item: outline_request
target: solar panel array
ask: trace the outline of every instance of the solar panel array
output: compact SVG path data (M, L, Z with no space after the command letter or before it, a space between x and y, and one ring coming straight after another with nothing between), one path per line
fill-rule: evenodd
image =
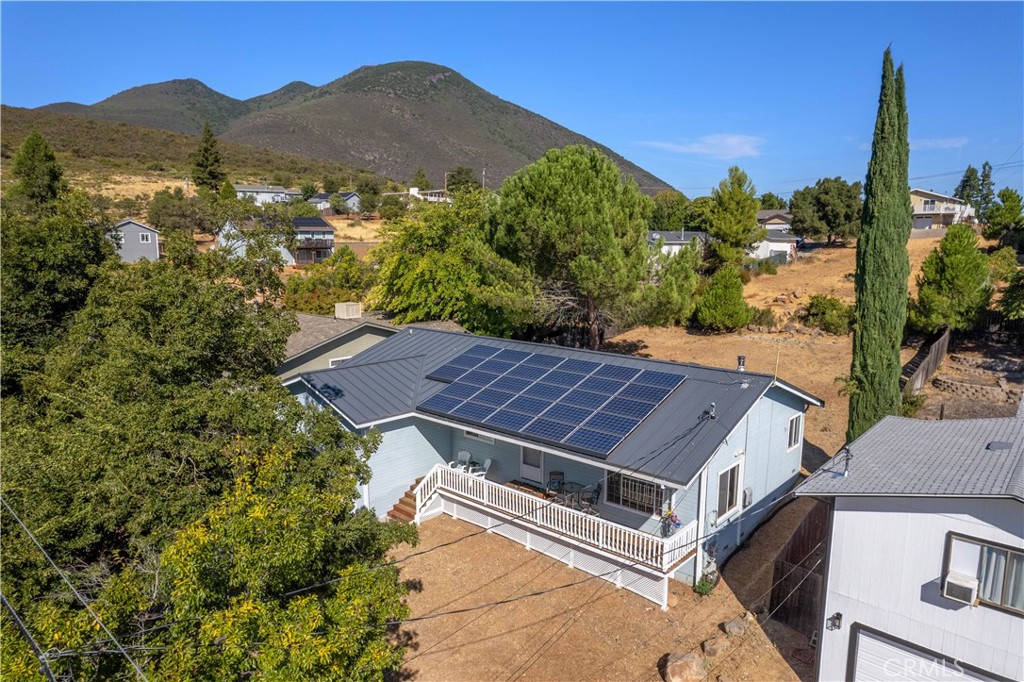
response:
M534 439L599 456L606 456L677 387L685 380L686 375L627 367L592 361L477 344L429 374L427 378L448 383L446 387L420 404L418 409L505 432L527 435Z

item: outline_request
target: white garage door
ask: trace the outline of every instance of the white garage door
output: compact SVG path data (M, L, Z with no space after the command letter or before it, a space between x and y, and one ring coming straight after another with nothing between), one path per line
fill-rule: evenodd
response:
M965 670L960 666L953 662L943 660L868 632L860 631L858 635L855 675L857 682L893 681L908 682L954 682L980 680L994 680L994 678Z
M915 217L913 220L913 225L914 229L927 229L931 228L933 221L932 216L927 216L925 217Z

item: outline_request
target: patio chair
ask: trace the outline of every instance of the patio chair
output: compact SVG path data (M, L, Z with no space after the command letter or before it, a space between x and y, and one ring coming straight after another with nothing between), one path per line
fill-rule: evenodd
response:
M590 493L589 495L581 499L581 505L586 509L590 509L597 505L600 502L602 489L602 484L598 483Z
M551 471L549 474L549 479L545 493L547 497L552 497L556 498L561 497L564 501L564 497L562 494L562 485L564 482L564 472L558 471Z
M449 463L450 468L462 470L466 470L469 466L469 462L471 461L471 452L464 450L457 453L457 458Z
M486 458L482 467L477 466L469 467L467 469L467 473L480 478L484 478L486 475L490 467L492 462L491 458Z

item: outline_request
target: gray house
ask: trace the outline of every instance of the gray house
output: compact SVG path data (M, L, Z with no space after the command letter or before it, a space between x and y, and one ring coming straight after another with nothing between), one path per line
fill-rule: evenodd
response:
M830 522L824 558L824 596L819 630L817 680L1024 680L1024 414L1013 418L929 421L886 416L797 489L797 495L816 497L830 505Z
M345 202L348 209L347 213L358 213L360 210L360 198L357 192L342 192L338 193ZM322 192L315 195L306 201L313 205L322 212L331 208L330 201L332 194L326 192Z
M156 229L134 220L128 219L117 224L116 228L119 234L118 254L123 262L136 262L144 258L154 262L160 258L159 233Z
M764 517L769 506L789 491L799 476L805 409L823 402L786 382L765 375L426 329L406 329L331 369L301 374L285 383L300 400L332 410L347 428L360 433L376 428L384 435L370 462L373 477L362 489L362 504L379 514L420 521L445 513L482 526L666 606L669 577L692 583L732 553Z

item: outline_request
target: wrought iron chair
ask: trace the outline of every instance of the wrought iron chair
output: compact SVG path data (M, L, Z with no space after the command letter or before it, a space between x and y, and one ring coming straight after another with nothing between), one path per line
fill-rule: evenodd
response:
M600 502L602 488L602 484L598 483L586 497L581 496L580 503L582 510L593 515L599 515L596 509L593 508Z
M456 459L448 463L450 468L461 470L467 470L472 457L470 451L464 450L457 453Z
M490 467L492 462L492 458L486 458L482 467L478 466L473 466L467 467L467 473L480 478L484 478Z
M556 503L563 504L567 501L563 492L564 472L558 471L550 471L549 478L545 493L548 498L553 498Z

